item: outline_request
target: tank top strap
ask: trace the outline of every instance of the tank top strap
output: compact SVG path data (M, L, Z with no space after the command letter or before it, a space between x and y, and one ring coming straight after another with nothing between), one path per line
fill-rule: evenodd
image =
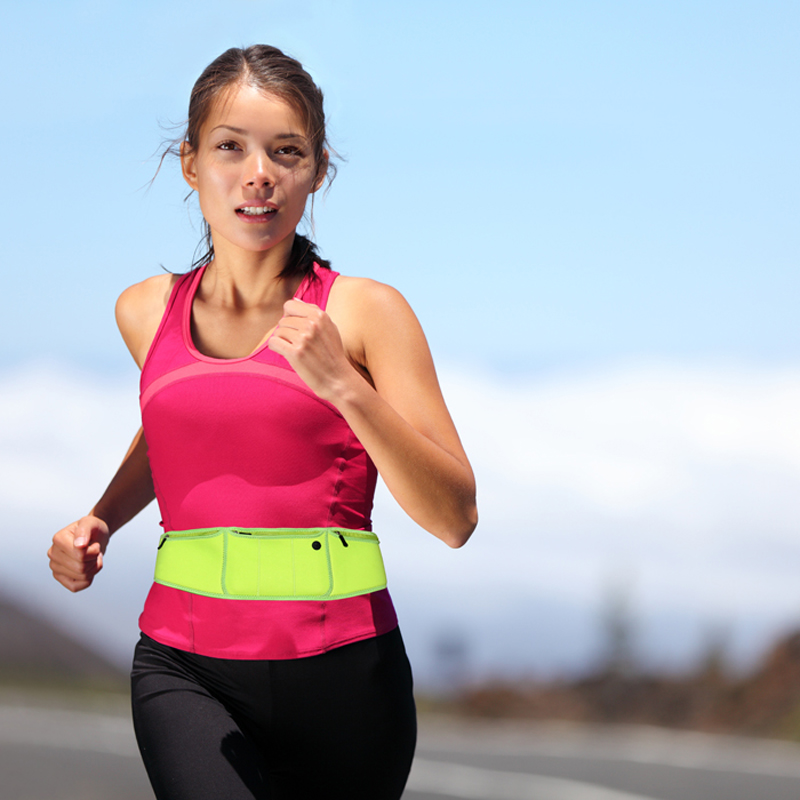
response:
M206 267L201 267L180 275L178 279L173 286L162 318L150 349L151 353L160 341L166 329L172 326L182 324L187 295L191 294Z
M187 300L205 268L201 267L180 276L173 286L163 315L143 365L140 383L142 390L156 377L173 366L175 360L179 360L189 355L183 343L183 321Z
M299 300L316 305L322 310L326 309L331 288L339 273L322 267L315 261L312 272L304 277L295 295Z

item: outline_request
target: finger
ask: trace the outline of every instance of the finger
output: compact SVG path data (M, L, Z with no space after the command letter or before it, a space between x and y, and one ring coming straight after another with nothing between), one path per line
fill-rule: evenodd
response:
M75 536L73 542L73 546L77 548L85 547L91 541L93 530L91 526L82 519L77 522L75 529Z
M84 589L91 585L92 581L91 579L75 579L71 577L54 573L54 578L63 586L73 593Z
M74 526L70 526L59 531L53 536L52 545L54 550L72 551L74 549L75 531Z
M290 321L283 319L276 328L270 341L277 339L294 346L299 345L303 339L308 337L310 333L310 327L307 321L302 321L298 318L294 318Z
M86 547L92 543L99 542L101 549L105 549L109 534L106 524L101 520L91 515L82 518L78 520L75 526L75 535L73 543L75 547Z
M82 559L76 556L76 551L71 547L68 551L57 546L52 546L48 552L48 556L50 563L64 566L81 563Z
M95 541L90 543L86 548L81 550L84 555L84 560L87 561L96 559L100 555L102 551L100 543Z
M273 335L285 335L291 331L295 331L299 332L303 328L303 323L301 317L285 317L281 319Z
M48 551L48 555L51 565L56 565L62 568L74 571L84 571L87 569L91 569L91 565L95 563L100 552L98 547L92 548L93 552L87 553L85 550L72 548L67 549L54 546Z
M53 576L57 581L70 588L77 584L84 586L88 586L92 581L96 573L84 574L62 569L57 569L53 571Z
M319 310L319 307L313 304L307 303L297 298L291 298L284 303L284 312L289 315L301 315L309 312L315 309Z
M100 547L99 543L95 543L87 548L76 548L71 545L65 546L55 542L48 551L48 558L55 563L66 564L79 564L87 562L91 562L95 560L100 551Z
M287 335L278 335L276 330L276 334L271 337L267 345L269 349L287 358L293 353L293 342Z
M284 303L284 315L282 319L292 318L309 319L321 319L326 313L316 305L307 303L296 299L292 299Z
M307 332L287 330L284 334L273 337L270 343L270 349L289 359L292 364L292 359L301 355L309 344L309 336Z
M79 561L71 559L63 559L53 558L50 562L50 568L55 573L67 575L75 579L81 579L94 574L98 571L98 562L99 556L86 561Z

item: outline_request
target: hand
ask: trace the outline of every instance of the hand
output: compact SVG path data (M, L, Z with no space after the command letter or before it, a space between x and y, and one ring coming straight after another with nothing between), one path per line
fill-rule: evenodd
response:
M53 538L53 543L48 552L50 567L56 580L72 592L80 591L90 586L95 576L103 568L103 555L106 549L110 535L107 524L102 520L92 515L88 515L60 530Z
M338 329L328 315L317 306L292 298L284 304L284 313L268 343L268 347L286 358L303 381L321 398L331 400L340 386L350 378L357 375L347 358Z

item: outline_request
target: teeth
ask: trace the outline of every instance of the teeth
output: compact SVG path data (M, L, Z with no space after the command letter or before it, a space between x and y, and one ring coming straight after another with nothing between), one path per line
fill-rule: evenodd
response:
M267 207L244 207L238 210L247 215L262 215L268 213L274 213L274 209Z

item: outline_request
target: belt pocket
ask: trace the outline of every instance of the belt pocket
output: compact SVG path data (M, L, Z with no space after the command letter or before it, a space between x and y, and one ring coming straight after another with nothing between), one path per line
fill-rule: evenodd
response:
M337 597L344 597L372 592L386 587L386 574L377 536L373 533L341 530L331 530L328 535L329 556L333 581L332 594Z
M155 571L155 582L192 592L212 596L223 596L223 568L226 546L224 530L219 529L212 532L201 531L188 533L178 532L165 533L161 537L158 549Z
M261 534L254 532L233 530L227 533L225 560L223 569L222 590L225 595L231 597L270 599L322 599L330 595L333 587L329 551L328 534L324 531L306 535Z

